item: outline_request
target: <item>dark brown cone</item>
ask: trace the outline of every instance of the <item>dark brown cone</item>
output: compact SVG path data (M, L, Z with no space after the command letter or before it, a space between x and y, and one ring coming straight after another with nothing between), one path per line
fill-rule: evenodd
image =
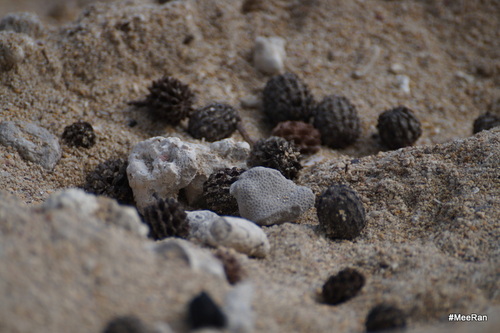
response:
M158 199L156 203L145 208L143 214L143 219L150 228L150 237L156 240L160 240L169 237L177 237L186 238L189 233L189 224L187 219L187 215L179 202L172 198L166 199Z
M413 145L418 139L422 133L420 121L416 117L413 111L403 106L400 106L386 111L379 115L377 127L380 137L383 144L390 149L397 149Z
M319 132L316 128L310 124L300 121L286 121L278 124L272 131L271 135L281 137L288 141L293 142L300 151L301 154L313 154L319 151L321 143L321 136Z

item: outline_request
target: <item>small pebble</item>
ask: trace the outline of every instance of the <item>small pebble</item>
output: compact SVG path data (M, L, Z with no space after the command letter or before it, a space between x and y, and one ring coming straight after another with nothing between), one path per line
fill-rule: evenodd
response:
M323 298L326 303L332 305L337 305L349 300L357 295L365 283L365 278L361 273L354 269L350 268L346 268L337 274L330 277L323 286L322 293Z
M410 92L410 78L406 75L397 75L395 79L396 79L396 84L399 89L405 93L409 94Z
M31 123L20 121L13 122L11 121L4 121L0 123L0 144L14 147L23 158L38 164L47 169L52 170L60 159L62 154L61 148L57 138L45 129Z
M385 331L397 329L402 329L406 327L406 317L402 310L394 306L385 304L380 304L372 308L372 309L367 316L365 324L366 330L368 332L372 332Z
M316 202L317 213L321 229L325 232L326 236L332 239L346 239L351 240L358 236L366 225L365 212L362 202L357 193L352 189L346 185L333 185L324 191L318 198Z
M240 215L241 216L260 225L270 225L294 221L314 205L314 195L310 189L306 187L297 185L292 181L287 179L278 171L274 169L262 167L254 167L243 173L237 181L230 186L230 193L237 198Z
M389 72L396 75L401 74L405 71L405 69L403 65L399 63L394 63L390 65Z
M284 61L286 56L285 47L285 40L280 37L257 37L254 48L253 59L254 64L257 70L269 75L274 75L282 73L284 69Z
M188 309L188 323L192 329L207 328L209 327L214 328L224 328L226 325L226 317L219 307L206 292L202 292L192 299L189 304Z

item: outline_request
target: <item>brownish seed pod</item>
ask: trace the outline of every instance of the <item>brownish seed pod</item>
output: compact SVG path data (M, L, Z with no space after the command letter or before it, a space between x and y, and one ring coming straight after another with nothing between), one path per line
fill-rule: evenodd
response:
M189 224L187 219L187 215L180 203L171 197L167 199L158 199L156 203L145 208L143 214L143 219L150 228L150 237L156 240L160 240L169 237L177 237L186 238L189 234Z
M234 168L225 168L217 171L211 174L203 186L202 202L204 203L205 208L215 212L220 215L239 216L238 205L235 197L230 194L229 188L239 177L245 170L240 168L232 167Z
M182 120L190 115L195 100L195 96L188 85L171 76L165 76L158 80L154 81L148 89L149 93L143 101L133 101L128 103L141 107L146 107L155 120L163 122L172 125L177 125Z
M394 306L386 304L379 304L372 308L372 309L367 316L365 324L366 330L367 332L388 331L386 330L401 329L406 327L406 317L402 310Z
M216 251L215 256L220 259L223 265L227 280L231 284L235 284L241 281L246 277L246 273L243 267L237 258L236 258L234 250L231 250L220 248Z
M200 139L204 138L208 141L212 142L226 138L232 135L237 128L238 122L241 120L236 110L231 105L220 103L212 103L192 113L189 121L188 130L189 134L195 138Z
M67 126L66 126L62 135L63 140L69 145L78 147L89 148L96 144L96 136L92 126L89 122L79 121Z
M272 131L271 135L281 137L289 141L293 142L300 151L301 154L313 154L319 151L321 143L321 136L319 132L316 128L310 124L300 121L286 121L278 124Z
M317 198L316 205L317 213L320 225L326 236L332 239L346 239L351 240L358 236L366 225L365 212L364 207L357 193L352 189L346 185L333 185L328 188Z
M347 268L334 275L330 276L323 286L322 293L323 298L326 303L332 305L336 305L347 301L357 295L365 283L364 275L352 268Z
M400 106L383 112L379 117L378 120L377 128L379 132L380 138L383 144L390 149L397 149L413 145L418 139L422 133L420 121L416 117L413 111L408 108L403 106Z
M295 73L286 73L285 74L274 76L267 83L263 92L263 110L273 125L288 120L298 120L308 122L314 105L314 99L307 86Z
M314 113L314 126L318 129L321 134L321 140L323 144L333 148L343 148L353 143L359 138L361 130L360 122L356 108L347 98L342 96L331 95L324 98L316 107Z
M302 167L299 160L300 156L300 153L293 143L281 137L272 136L272 137L265 139L261 139L255 143L251 151L247 164L251 167L260 166L277 169L279 171L288 179L294 179Z

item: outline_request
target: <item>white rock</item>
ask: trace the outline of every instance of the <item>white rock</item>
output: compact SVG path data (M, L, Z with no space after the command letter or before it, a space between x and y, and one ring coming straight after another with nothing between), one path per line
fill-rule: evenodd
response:
M389 72L396 75L398 74L402 74L405 70L404 66L402 64L398 63L394 63L390 65Z
M400 89L405 93L409 94L410 92L410 78L406 75L397 75L396 78L396 83L399 89Z
M255 167L250 169L242 174L237 181L232 184L230 188L230 194L234 196L238 203L239 212L242 217L255 222L260 225L269 225L290 222L296 219L302 214L313 206L315 198L313 193L309 188L302 186L298 186L292 181L286 178L277 170L269 168L259 167Z
M210 211L194 211L186 213L190 226L190 238L195 239L204 244L216 247L221 246L232 248L237 251L251 256L260 257L264 257L270 252L270 246L266 235L261 228L250 221L241 218L231 217L222 217Z
M253 61L256 68L263 73L271 75L282 73L284 69L284 60L286 56L285 49L285 40L280 37L257 37L255 44L253 56Z
M183 260L195 271L203 271L219 277L222 279L226 279L225 271L221 262L209 251L201 248L185 240L177 238L168 238L155 243L152 247L153 251L159 255L164 259L169 259L178 258Z
M37 15L33 13L25 12L20 12L18 13L11 13L6 15L0 19L0 31L12 31L18 33L23 33L35 38L42 36L45 32L45 28Z
M133 190L136 203L139 210L155 202L155 195L161 198L176 197L179 190L185 188L188 200L192 203L203 193L203 184L214 171L228 167L244 167L250 148L247 142L237 142L230 138L206 144L196 144L184 142L180 139L175 137L155 137L138 143L133 149L129 156L129 164L127 172L130 185Z
M252 303L254 291L253 285L247 281L236 285L226 296L224 310L224 311L228 318L228 328L230 333L249 333L254 332L254 314L252 308Z
M112 225L123 229L145 238L149 232L149 228L142 222L136 210L131 207L119 205L116 200L103 197L96 197L95 195L89 194L80 189L70 188L54 192L41 206L41 211L48 212L58 210L62 210L69 211L71 214L86 218L91 223L95 223L97 226Z

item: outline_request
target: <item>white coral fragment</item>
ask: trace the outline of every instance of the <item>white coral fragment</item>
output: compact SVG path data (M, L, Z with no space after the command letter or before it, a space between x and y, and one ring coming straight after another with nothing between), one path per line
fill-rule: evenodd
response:
M284 60L286 56L285 47L285 40L280 37L257 37L255 43L253 57L253 61L256 69L266 74L273 75L282 73L284 69Z

